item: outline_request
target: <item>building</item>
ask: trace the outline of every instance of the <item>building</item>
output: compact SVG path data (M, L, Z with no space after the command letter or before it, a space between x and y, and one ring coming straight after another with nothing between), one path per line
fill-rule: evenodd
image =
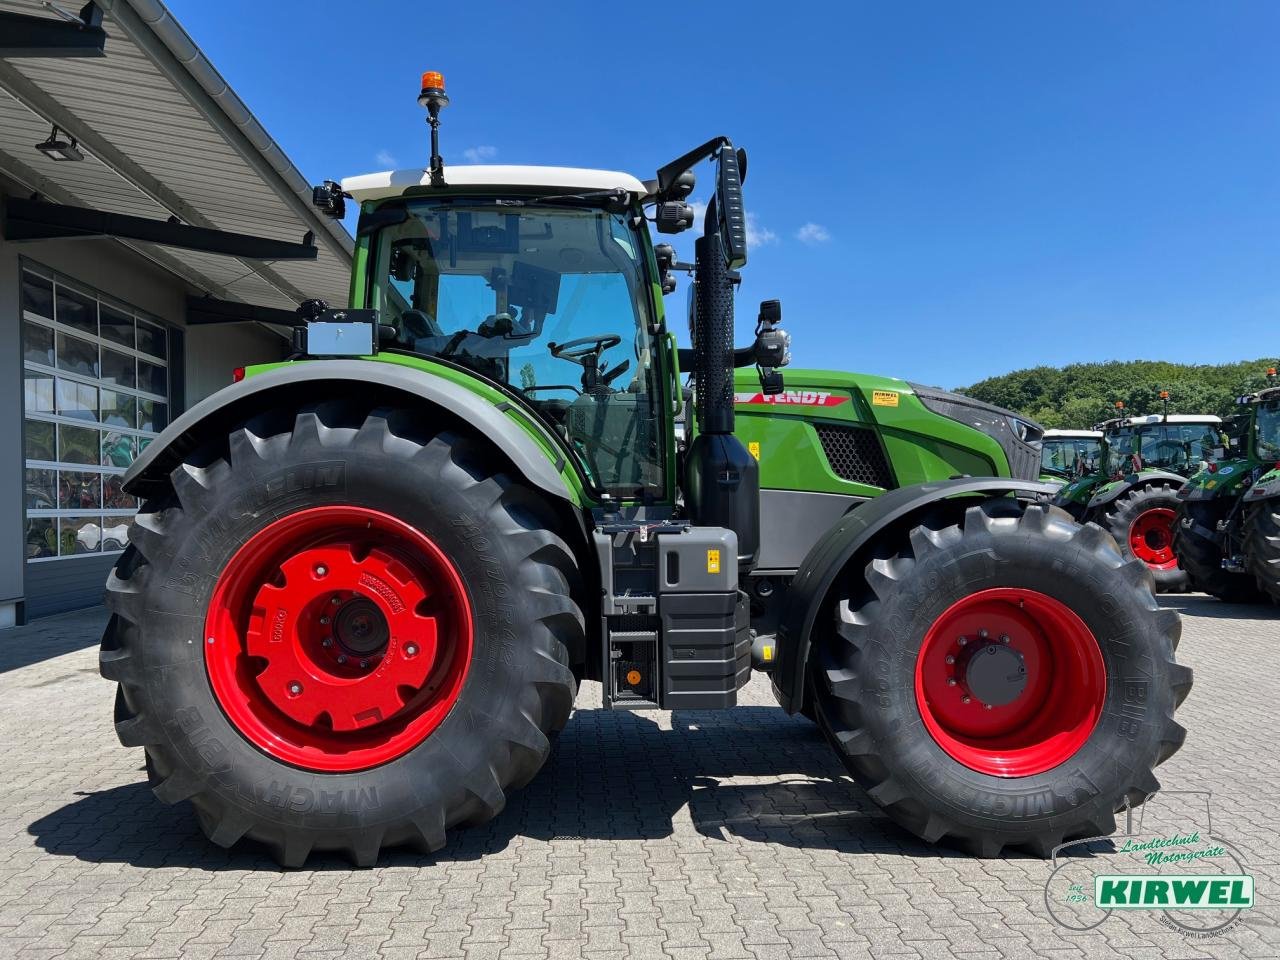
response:
M138 505L119 488L131 459L181 410L229 382L235 366L285 357L289 324L300 300L314 297L345 305L353 242L344 228L312 207L310 186L159 0L98 0L87 5L0 0L0 366L0 627L100 601L108 570L127 543L128 522Z

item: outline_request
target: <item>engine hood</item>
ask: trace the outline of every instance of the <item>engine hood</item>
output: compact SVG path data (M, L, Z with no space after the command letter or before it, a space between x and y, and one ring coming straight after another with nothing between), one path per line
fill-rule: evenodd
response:
M1039 477L1041 461L1041 443L1045 429L1040 424L1012 411L953 392L912 382L911 387L922 404L936 413L979 430L996 440L1007 455L1011 475L1017 479L1034 480Z

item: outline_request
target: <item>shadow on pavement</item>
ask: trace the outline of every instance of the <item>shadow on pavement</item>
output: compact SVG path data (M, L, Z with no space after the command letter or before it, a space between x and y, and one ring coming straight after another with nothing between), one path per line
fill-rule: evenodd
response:
M1187 618L1222 619L1273 619L1280 620L1280 608L1265 600L1250 604L1226 603L1206 594L1164 594L1159 597L1160 606L1175 610Z
M103 605L40 619L20 627L11 628L0 632L0 673L8 672L98 644L109 616Z
M518 837L548 841L661 839L690 828L707 837L843 851L932 857L964 855L924 844L891 823L852 781L815 726L770 707L742 707L726 712L679 712L672 714L673 730L665 730L643 715L589 709L576 711L545 768L525 789L513 793L504 812L487 825L450 832L448 846L430 857L395 850L383 854L380 863L407 866L476 859L504 849ZM30 825L29 832L46 853L94 862L122 862L144 867L183 866L207 869L278 869L259 845L244 841L228 852L205 840L187 803L172 808L157 801L144 781L80 796ZM349 870L349 862L333 855L313 855L307 866L315 870Z

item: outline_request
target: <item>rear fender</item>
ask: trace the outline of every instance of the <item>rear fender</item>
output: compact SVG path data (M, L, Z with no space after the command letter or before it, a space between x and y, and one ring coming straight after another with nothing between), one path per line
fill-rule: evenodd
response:
M1054 484L1003 478L964 478L906 487L891 491L852 510L831 527L809 551L791 583L777 638L778 660L773 672L773 687L778 701L790 714L802 710L804 698L804 678L811 647L812 633L827 606L831 590L840 573L861 559L864 565L870 546L891 526L899 525L941 500L961 495L1000 496L1012 494L1021 499L1048 502L1058 488Z
M1088 507L1091 511L1107 505L1137 487L1144 487L1156 482L1165 481L1170 483L1177 489L1186 483L1186 477L1174 473L1158 470L1152 470L1109 484L1090 499Z
M562 476L566 458L550 454L498 406L455 383L411 368L358 360L335 359L293 363L241 380L206 398L179 417L136 459L124 476L123 487L129 494L145 497L162 491L169 475L188 454L220 432L224 433L246 418L273 405L302 404L324 399L366 395L373 389L417 407L434 407L448 412L491 441L496 449L529 484L557 500L575 503L575 496Z

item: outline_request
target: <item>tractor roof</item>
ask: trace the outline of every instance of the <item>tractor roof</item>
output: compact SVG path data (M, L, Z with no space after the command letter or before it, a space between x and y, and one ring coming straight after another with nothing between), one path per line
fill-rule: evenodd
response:
M621 172L563 167L503 165L446 166L445 177L449 188L477 188L494 189L515 188L523 191L531 188L553 190L557 192L622 190L636 196L645 196L649 191L640 180L629 174ZM430 173L420 167L408 169L367 174L346 178L341 183L342 189L358 202L401 195L408 188L430 185Z
M1147 425L1163 423L1180 424L1221 424L1221 418L1215 415L1197 415L1171 414L1166 417L1160 414L1143 415L1126 418L1123 425Z
M1047 440L1057 438L1080 439L1100 439L1103 435L1102 431L1094 430L1049 429L1045 431L1043 439Z

